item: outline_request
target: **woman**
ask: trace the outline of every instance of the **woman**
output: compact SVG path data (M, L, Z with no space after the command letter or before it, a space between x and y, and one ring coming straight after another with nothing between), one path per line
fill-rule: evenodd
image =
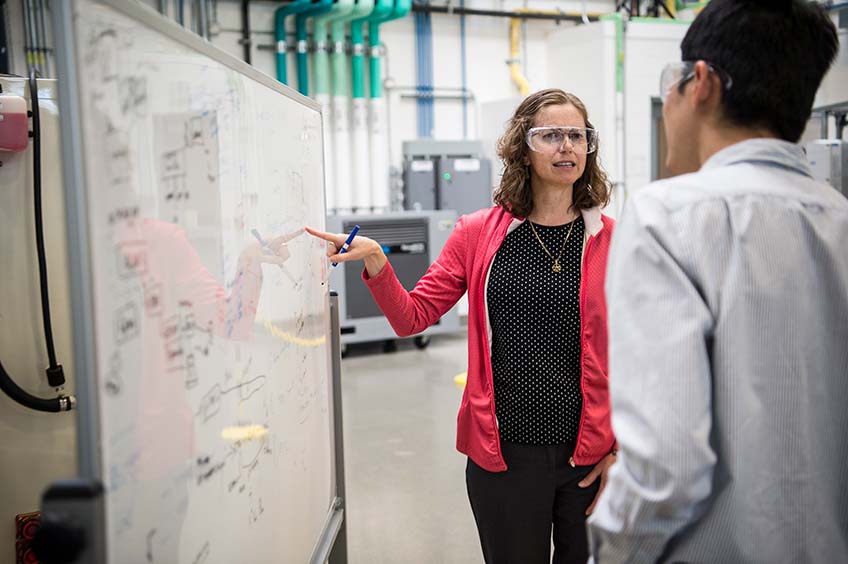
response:
M607 335L604 279L613 222L599 211L609 201L609 183L597 160L597 135L579 98L557 89L536 92L519 105L497 147L505 166L501 182L494 195L496 206L461 217L438 259L410 293L402 287L378 242L357 236L346 253L337 254L346 236L307 230L330 243L328 254L333 262L364 260L363 279L399 337L408 336L431 326L468 291L469 370L458 418L457 449L468 456L466 475L467 489L487 564L548 564L553 529L554 563L586 562L588 555L585 521L603 487L608 468L615 460L615 442L610 423L607 384Z

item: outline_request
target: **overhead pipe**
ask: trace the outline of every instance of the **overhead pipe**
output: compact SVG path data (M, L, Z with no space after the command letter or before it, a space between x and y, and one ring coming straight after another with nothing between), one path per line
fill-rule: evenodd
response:
M324 144L324 159L327 205L328 211L350 206L341 206L339 201L343 201L345 192L350 193L341 185L348 181L341 172L336 170L336 145L334 137L334 118L332 110L330 87L330 65L327 44L329 25L333 20L346 15L352 11L354 0L334 0L332 9L313 18L313 36L315 43L315 52L313 58L313 65L315 84L313 97L321 107L323 117L322 121Z
M288 84L287 69L288 45L286 27L286 18L291 15L295 15L304 12L314 5L312 0L296 0L290 4L280 7L275 11L274 20L274 32L276 44L276 76L277 80L284 84Z
M619 12L602 17L603 21L611 21L615 26L616 47L615 52L616 67L615 88L616 92L614 121L615 125L616 169L613 186L615 206L618 214L622 210L628 196L626 180L626 159L625 126L626 120L625 107L625 75L624 68L625 54L624 31L624 16Z
M246 63L251 64L252 60L251 51L252 40L250 22L250 17L249 0L241 0L242 37L240 41L243 47L243 58Z
M210 36L209 33L209 12L207 2L209 0L198 0L199 4L200 33L201 37L208 40Z
M412 7L412 11L418 13L463 15L468 16L479 16L546 20L560 22L567 22L582 23L587 19L591 21L597 21L602 14L598 13L581 13L554 11L514 11L484 10L461 7L457 8L450 6L438 6L415 3Z
M36 50L35 45L35 35L31 24L32 14L30 10L30 4L28 0L21 0L21 7L24 19L24 44L25 60L28 70L34 66L35 66L35 58L34 54Z
M0 3L0 45L7 45L7 16L5 7L1 1ZM8 49L0 49L0 74L7 74L11 73Z
M350 79L345 47L345 28L347 23L358 16L357 7L362 0L339 1L340 8L332 12L329 19L330 27L332 86L332 131L335 184L336 209L343 213L351 211L355 207L352 176L349 97ZM373 0L363 0L368 4L373 8Z
M308 47L308 32L307 25L309 19L328 13L333 8L334 0L312 0L311 6L302 12L298 13L295 18L296 34L296 58L298 82L297 87L299 92L307 97L310 92L309 80Z
M467 61L466 38L466 28L465 15L460 15L460 56L461 78L461 85L464 92L467 87ZM463 127L463 139L468 139L468 100L463 96L462 103ZM460 0L460 8L465 8L465 0Z
M27 5L29 12L29 17L32 37L33 55L33 65L39 72L41 74L43 52L42 51L42 40L39 33L37 9L36 6L38 0L28 0Z
M350 97L347 96L347 85L345 85L345 106L350 105L351 115L348 138L351 142L352 156L352 211L367 210L371 208L370 193L370 169L367 122L367 103L364 96L364 44L363 27L366 20L371 17L375 9L375 0L358 0L351 15L350 25L351 47L351 70Z
M391 165L389 139L389 127L387 107L383 94L381 57L383 57L383 48L380 41L380 27L385 23L406 17L410 13L412 6L412 0L393 0L393 7L390 13L382 17L375 17L369 24L369 69L370 73L369 104L369 130L371 157L371 200L373 210L377 212L387 211L391 208L390 177L389 170Z
M365 97L365 81L364 58L365 53L364 24L369 23L370 33L375 33L379 28L379 24L388 20L391 16L395 4L395 0L376 0L372 11L370 15L360 20L354 20L351 24L352 60L353 77L352 82L352 94L354 99ZM374 48L370 49L368 54L371 73L371 88L373 92L375 82L380 83L379 54L379 37L377 37L377 43L376 54ZM373 66L376 61L377 71L375 76Z
M510 21L510 58L507 62L512 80L518 89L519 93L523 96L527 96L530 91L529 82L521 71L519 54L521 33L520 34L522 20L513 17Z
M366 17L351 22L352 63L352 132L354 156L354 194L360 194L367 203L364 207L374 209L373 199L375 178L385 175L388 179L388 169L376 170L374 161L375 157L382 163L385 159L384 155L376 156L376 150L385 151L380 147L372 146L372 139L369 114L369 104L366 98L365 69L365 50L364 27L366 23L370 25L387 19L391 15L394 5L394 0L376 0L372 12Z
M313 58L313 77L315 82L314 89L308 90L310 95L320 102L319 98L326 99L329 109L330 83L330 66L327 41L331 20L341 14L346 15L352 10L354 0L333 0L332 8L328 11L314 15L312 28L315 51Z
M39 39L40 53L39 69L44 77L50 76L50 71L48 55L46 17L45 18L46 9L45 0L36 0L38 15L36 20Z
M433 83L432 52L432 28L430 14L426 12L418 12L414 14L415 22L417 87L420 93L426 94L432 92ZM422 96L417 99L417 133L419 138L432 138L434 129L434 105L431 97Z

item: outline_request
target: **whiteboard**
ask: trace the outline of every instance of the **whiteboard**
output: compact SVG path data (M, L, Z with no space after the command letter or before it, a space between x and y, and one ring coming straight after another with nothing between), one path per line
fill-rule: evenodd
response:
M79 230L88 256L75 281L90 298L91 336L80 356L91 358L93 377L81 399L81 467L103 481L106 554L110 563L163 563L308 562L325 531L336 495L327 270L322 244L302 232L303 225L325 225L321 114L316 105L219 51L140 4L124 1L74 0L64 42L71 54L68 97L64 104L73 114L64 124L78 132L79 146L66 134L66 159L78 154ZM265 263L253 229L266 241L285 235L283 265Z

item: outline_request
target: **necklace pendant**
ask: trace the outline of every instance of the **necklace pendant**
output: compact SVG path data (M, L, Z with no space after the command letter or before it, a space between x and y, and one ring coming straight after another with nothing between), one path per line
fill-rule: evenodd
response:
M561 271L561 267L559 262L558 259L555 259L553 264L552 267L552 271L556 273L558 273Z

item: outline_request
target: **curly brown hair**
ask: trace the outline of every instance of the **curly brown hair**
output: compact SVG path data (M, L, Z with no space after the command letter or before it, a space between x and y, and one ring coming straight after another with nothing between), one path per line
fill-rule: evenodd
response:
M568 104L572 105L581 113L588 128L594 128L588 118L588 113L584 104L578 97L559 89L547 89L532 94L522 101L507 124L507 132L498 140L497 155L503 160L504 168L500 183L493 195L494 203L520 217L528 217L533 210L533 196L530 184L530 170L525 161L529 149L526 143L526 136L536 116L541 109L548 106ZM600 164L598 155L599 151L597 147L594 152L588 154L584 174L573 184L573 209L586 209L605 206L609 203L611 189L609 179Z

